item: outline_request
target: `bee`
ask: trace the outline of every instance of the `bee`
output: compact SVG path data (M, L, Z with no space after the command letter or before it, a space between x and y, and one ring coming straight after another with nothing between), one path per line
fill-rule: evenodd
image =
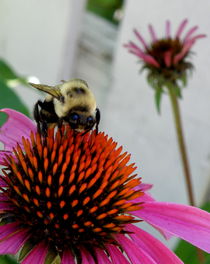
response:
M60 84L55 86L50 86L42 84L38 84L30 83L29 84L39 90L44 91L47 95L44 101L38 100L34 107L34 118L37 124L38 131L42 134L46 135L48 127L54 126L58 125L59 128L63 123L67 123L73 129L78 132L83 132L85 133L91 130L95 126L97 134L98 132L98 127L100 120L100 111L96 106L96 102L95 98L93 94L89 88L87 83L80 79L73 79L68 81L64 81Z

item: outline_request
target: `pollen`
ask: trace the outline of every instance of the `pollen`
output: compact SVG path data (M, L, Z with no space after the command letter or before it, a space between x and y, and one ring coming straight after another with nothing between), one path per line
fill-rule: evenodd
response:
M8 156L6 162L7 166L3 171L9 183L8 187L1 190L6 193L14 210L10 213L10 217L16 218L21 225L29 229L31 233L31 241L38 241L42 239L50 242L52 247L61 252L66 245L71 249L76 253L79 247L87 247L92 239L95 247L105 248L107 242L114 243L113 234L125 234L124 224L137 222L130 213L142 207L135 201L144 193L135 189L142 181L133 174L136 168L134 163L129 165L130 155L122 152L122 147L117 148L117 144L110 138L102 133L96 134L94 130L85 134L76 133L64 125L60 130L49 129L46 136L31 133L30 139L23 138L22 142L23 148L19 144L14 150L15 158Z

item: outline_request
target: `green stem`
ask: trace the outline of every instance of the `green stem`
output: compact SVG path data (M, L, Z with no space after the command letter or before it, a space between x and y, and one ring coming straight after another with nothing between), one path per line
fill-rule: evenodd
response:
M189 201L190 205L195 206L195 201L193 191L192 182L189 164L187 154L184 138L183 130L182 127L181 116L178 102L177 97L173 88L168 88L168 89L171 102L174 118L176 129L178 143L182 162L185 178L187 188L188 196ZM202 250L196 248L197 252L197 256L200 263L204 263L205 259L204 255Z
M178 143L181 157L183 167L185 178L188 195L188 197L190 205L195 206L195 201L193 192L192 181L191 177L189 164L187 154L184 138L182 126L181 119L180 111L178 102L177 97L173 88L170 88L168 89L172 107L174 118L176 129Z

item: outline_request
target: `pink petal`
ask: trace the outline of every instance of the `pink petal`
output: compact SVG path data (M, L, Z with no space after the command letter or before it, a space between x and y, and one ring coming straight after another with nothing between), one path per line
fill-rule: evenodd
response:
M111 258L113 264L129 264L128 260L124 257L123 253L115 246L111 245L107 245L109 246L106 245L106 248L107 248Z
M197 39L201 38L205 38L207 36L204 34L201 34L197 35L187 41L190 43L191 42L194 44Z
M171 61L172 57L170 56L172 56L172 52L170 51L168 51L164 53L164 61L167 67L170 67L171 65Z
M187 53L187 51L188 53L190 49L194 43L186 43L183 48L182 51L175 56L174 59L173 63L176 64L182 59L183 59L183 58Z
M148 184L142 183L138 186L141 187L139 189L143 191L145 191L150 190L153 186L153 184Z
M0 175L0 187L7 187L8 185L6 182L5 177Z
M0 202L0 210L13 210L14 208L14 206L9 202Z
M12 155L12 152L10 151L4 151L0 150L0 165L5 165L5 164L4 160L6 155Z
M0 112L5 112L8 116L8 120L3 125L0 129L0 141L4 143L5 149L5 150L9 150L12 151L13 147L18 143L22 144L22 137L28 138L30 137L30 133L31 131L36 132L36 127L32 120L27 117L21 113L11 109L1 109Z
M189 30L184 38L184 42L187 42L191 36L198 28L198 26L195 26Z
M95 264L95 262L93 258L87 250L83 249L81 249L80 252L81 252L82 260L82 264Z
M144 204L142 210L132 212L132 214L139 217L147 222L152 225L154 225L172 234L181 238L202 249L210 253L210 213L207 212L195 207L170 203L158 202L149 202Z
M105 254L103 250L99 249L97 249L95 250L98 262L98 263L103 264L111 264L110 260L109 259L106 254Z
M186 26L188 22L188 20L187 19L183 20L183 21L180 25L175 36L176 38L180 38L180 36Z
M0 240L4 239L5 238L9 235L10 235L15 232L19 229L19 227L17 223L9 223L11 224L7 224L0 226Z
M71 252L67 250L65 250L62 257L61 264L75 264L74 258Z
M6 239L0 241L0 254L16 254L28 238L29 237L28 232L28 230L22 230L13 234L7 238L4 238Z
M173 264L179 264L183 263L176 255L163 244L158 240L146 232L135 226L130 224L126 225L126 230L133 233L129 234L129 235L138 245L140 247L150 256L151 256L154 261L159 264L164 264L168 263Z
M146 53L143 57L144 61L149 64L150 64L155 67L158 68L160 67L159 63L150 55L146 55Z
M171 36L171 25L169 20L167 20L166 23L166 38L170 38Z
M0 202L3 201L8 201L8 198L5 194L5 193L0 192Z
M145 41L139 32L135 29L134 28L134 33L139 40L142 44L145 49L147 49L147 45Z
M30 252L22 262L22 264L35 264L40 263L38 264L43 264L45 263L45 259L48 251L48 246L43 242L41 242L30 251Z
M138 246L135 242L122 235L116 235L115 237L116 239L122 247L124 251L125 251L128 257L133 264L159 264L153 260L146 252L142 250L142 248Z
M152 25L151 24L148 26L151 37L152 38L152 42L156 42L157 40L156 34Z

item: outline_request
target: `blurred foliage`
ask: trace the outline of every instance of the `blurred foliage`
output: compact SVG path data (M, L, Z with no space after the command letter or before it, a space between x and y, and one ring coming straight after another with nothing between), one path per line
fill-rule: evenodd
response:
M0 257L0 264L18 264L18 262L12 257L7 255L3 255L1 256Z
M14 88L18 86L19 85L27 85L27 82L25 78L18 75L4 60L0 59L0 109L5 108L11 108L21 112L26 115L30 115L27 108L19 97L15 92ZM0 126L4 123L6 119L6 115L2 113L0 116Z
M174 251L177 256L186 264L199 264L201 263L200 260L198 259L198 255L197 250L194 246L182 240L182 241L179 242L175 250ZM210 254L203 252L203 255L206 261L202 262L204 264L210 264ZM200 208L208 212L210 212L210 202L207 202Z
M116 11L122 8L124 0L88 0L87 6L87 10L88 10L96 14L97 15L102 17L108 20L113 23L118 24L118 22L115 18L114 15Z

